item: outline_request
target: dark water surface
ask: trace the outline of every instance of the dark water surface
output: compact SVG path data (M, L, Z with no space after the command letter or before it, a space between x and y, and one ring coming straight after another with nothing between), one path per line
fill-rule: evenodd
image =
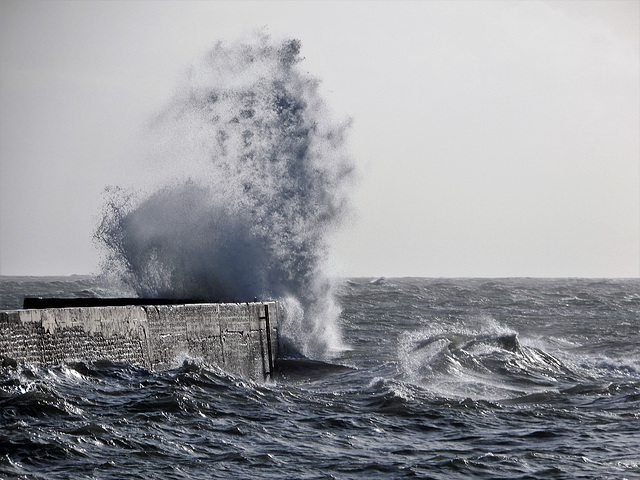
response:
M330 363L289 360L280 363L280 377L274 383L258 384L233 377L194 359L176 359L175 369L159 372L108 362L66 364L50 369L6 362L0 370L0 478L56 479L169 478L275 478L326 479L415 478L541 478L640 478L640 280L434 279L357 279L344 282L339 298L343 311L340 321L348 349ZM37 278L0 277L0 308L18 308L24 295L89 295L107 292L87 277Z

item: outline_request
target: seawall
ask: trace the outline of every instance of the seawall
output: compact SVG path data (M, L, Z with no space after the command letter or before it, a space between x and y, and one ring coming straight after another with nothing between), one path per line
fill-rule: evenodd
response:
M171 368L181 356L186 355L217 365L225 371L255 380L263 380L272 376L274 362L278 354L278 331L279 311L277 302L254 302L250 303L217 304L142 305L12 310L0 312L0 357L49 366L66 362L107 360L158 369Z

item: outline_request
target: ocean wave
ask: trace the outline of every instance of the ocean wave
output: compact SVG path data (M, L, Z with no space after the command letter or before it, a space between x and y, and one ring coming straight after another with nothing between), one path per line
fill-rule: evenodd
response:
M490 320L484 319L472 326L459 324L452 327L435 327L407 333L400 338L399 353L401 370L406 380L424 386L445 396L453 398L470 398L494 401L549 391L556 391L563 385L578 381L583 377L553 355L540 349L522 344L517 333Z

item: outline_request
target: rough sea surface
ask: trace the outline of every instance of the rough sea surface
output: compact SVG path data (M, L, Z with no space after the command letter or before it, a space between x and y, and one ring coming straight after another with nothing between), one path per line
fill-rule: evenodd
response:
M386 479L397 478L452 479L605 479L640 478L640 280L541 279L355 279L343 281L338 300L343 309L339 321L348 349L328 363L297 359L280 361L280 378L269 384L252 383L190 358L178 358L174 369L159 372L111 362L75 363L46 368L6 361L0 370L0 478L49 479L264 479ZM0 277L0 309L20 308L23 295L87 296L109 292L89 277L34 278Z

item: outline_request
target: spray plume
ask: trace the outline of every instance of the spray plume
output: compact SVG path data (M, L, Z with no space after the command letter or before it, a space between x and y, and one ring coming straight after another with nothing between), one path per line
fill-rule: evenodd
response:
M117 277L140 296L195 298L205 301L248 301L255 297L283 299L287 312L282 334L294 349L311 358L326 358L342 344L336 322L339 311L333 299L332 282L326 271L330 236L345 217L354 167L344 145L349 122L334 123L318 91L319 81L300 69L299 40L276 41L260 32L247 41L230 44L218 43L189 71L172 101L152 124L154 188L141 195L117 187L111 190L95 237L106 253L102 270Z

